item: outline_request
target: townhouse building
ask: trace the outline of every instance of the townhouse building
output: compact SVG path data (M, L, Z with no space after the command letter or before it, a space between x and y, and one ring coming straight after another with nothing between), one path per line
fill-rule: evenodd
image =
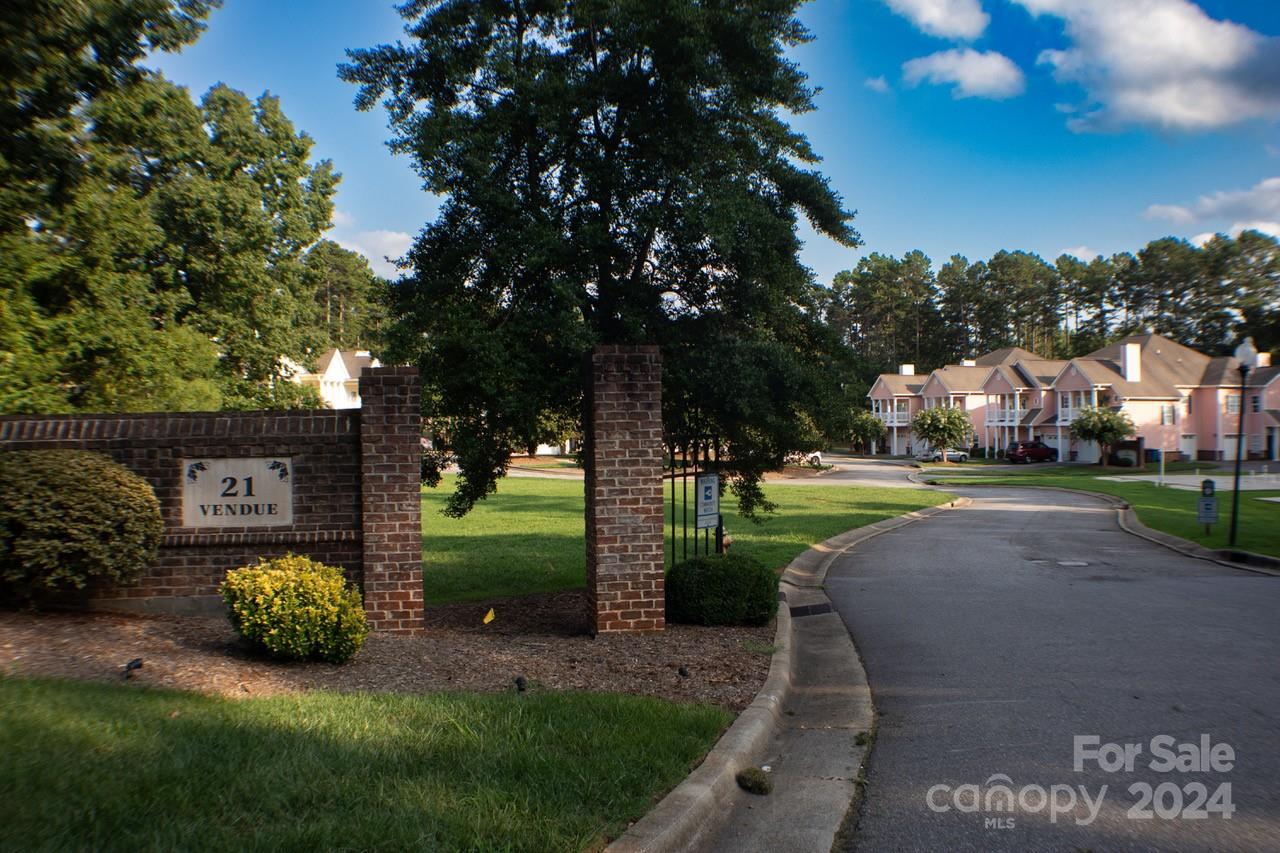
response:
M1128 414L1146 448L1163 450L1167 459L1223 460L1235 457L1241 407L1245 415L1244 441L1247 457L1280 461L1280 368L1272 367L1264 353L1249 375L1243 399L1240 392L1239 362L1233 357L1208 356L1152 332L1133 336L1079 358L1052 361L1020 348L1003 349L915 378L914 372L880 375L868 395L873 411L892 430L881 451L896 454L920 452L927 448L910 433L910 420L918 410L936 405L966 408L974 427L973 445L994 455L1013 441L1038 439L1058 449L1060 459L1095 463L1101 453L1095 443L1075 440L1070 433L1071 424L1085 407L1111 408Z

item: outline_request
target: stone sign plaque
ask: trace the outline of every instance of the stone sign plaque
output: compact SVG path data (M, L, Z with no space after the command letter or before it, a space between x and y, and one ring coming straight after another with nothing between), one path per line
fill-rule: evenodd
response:
M182 460L183 506L183 525L189 527L263 527L292 525L293 519L292 458L211 458Z

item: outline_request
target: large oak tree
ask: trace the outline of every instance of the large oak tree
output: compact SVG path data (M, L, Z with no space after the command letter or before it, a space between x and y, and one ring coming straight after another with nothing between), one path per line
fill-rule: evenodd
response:
M792 451L820 441L824 421L836 415L843 349L818 323L809 272L798 260L797 216L844 245L856 245L850 213L812 165L819 158L785 117L812 109L812 91L786 51L810 38L795 16L798 0L699 2L692 0L420 0L403 4L408 42L353 51L340 76L361 86L356 104L364 110L383 102L396 135L391 148L412 157L428 191L444 197L438 218L426 225L408 254L406 274L395 288L391 358L415 361L423 368L425 415L449 420L462 471L449 511L459 515L494 488L513 446L522 446L549 414L577 417L582 394L581 356L595 343L657 342L664 349L664 425L670 438L711 433L727 443L737 490L748 510L760 506L759 475Z

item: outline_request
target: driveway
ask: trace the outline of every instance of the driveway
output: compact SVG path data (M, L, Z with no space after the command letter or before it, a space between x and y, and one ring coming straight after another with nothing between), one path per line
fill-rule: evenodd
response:
M1090 497L1030 490L952 488L975 499L972 507L947 512L872 539L834 563L826 587L864 659L880 718L855 845L856 850L1090 850L1280 851L1280 578L1261 576L1182 556L1120 531L1113 511ZM1160 770L1180 751L1198 768ZM1127 744L1132 760L1102 767L1113 754L1122 756ZM1006 787L1014 795L1012 810L1003 810ZM1235 813L1222 818L1228 799ZM1145 786L1156 796L1144 804Z
M918 488L922 487L906 479L906 475L913 469L910 460L898 459L857 457L842 454L824 453L822 461L833 469L818 476L786 477L771 475L767 478L769 485L825 485Z

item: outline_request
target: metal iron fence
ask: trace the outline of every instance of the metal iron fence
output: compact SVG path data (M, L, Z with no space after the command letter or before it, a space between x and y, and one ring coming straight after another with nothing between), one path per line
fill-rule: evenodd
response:
M697 504L695 495L692 537L690 533L690 514L689 483L692 478L696 489L699 475L720 474L720 445L717 438L670 439L666 444L668 459L666 477L670 482L670 566L695 556L724 552L724 536L723 513L717 513L714 527L697 528ZM718 492L723 492L723 481L717 481Z

